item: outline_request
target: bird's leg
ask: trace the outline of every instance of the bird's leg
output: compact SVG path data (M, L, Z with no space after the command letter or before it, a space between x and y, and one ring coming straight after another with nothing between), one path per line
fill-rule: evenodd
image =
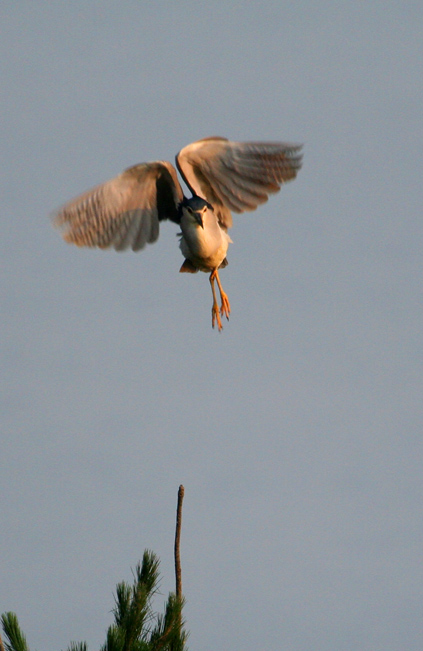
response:
M223 290L218 273L217 268L213 273L215 274L215 278L217 282L219 289L221 300L221 308L220 310L221 314L226 316L227 320L229 320L230 309L230 305L227 294Z
M217 322L218 330L220 331L222 330L222 326L216 294L214 282L215 278L216 270L215 270L210 273L209 280L211 287L213 296L212 315L212 327L214 328L216 322Z

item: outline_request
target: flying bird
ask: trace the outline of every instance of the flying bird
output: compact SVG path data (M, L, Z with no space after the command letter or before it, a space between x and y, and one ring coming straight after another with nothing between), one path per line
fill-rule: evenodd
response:
M269 194L277 192L282 184L295 178L301 166L301 145L278 142L234 142L222 137L203 138L186 146L176 155L176 167L192 194L190 198L185 197L174 166L166 161L147 162L130 167L114 178L92 189L66 204L55 213L54 224L62 228L65 241L81 246L105 248L111 247L118 251L131 247L135 252L158 240L160 222L164 220L175 222L180 228L180 249L185 259L179 272L195 273L199 270L208 273L213 297L212 326L222 330L222 315L229 319L230 304L219 277L219 270L227 266L227 248L231 241L227 230L233 225L231 212L240 213L255 210L259 204L266 202ZM220 309L217 299L215 283L218 287L221 302Z

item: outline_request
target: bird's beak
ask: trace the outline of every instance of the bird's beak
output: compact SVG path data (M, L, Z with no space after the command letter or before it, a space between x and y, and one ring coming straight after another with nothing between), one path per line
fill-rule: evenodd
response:
M203 218L203 214L199 212L194 212L193 214L195 219L200 226L204 229Z

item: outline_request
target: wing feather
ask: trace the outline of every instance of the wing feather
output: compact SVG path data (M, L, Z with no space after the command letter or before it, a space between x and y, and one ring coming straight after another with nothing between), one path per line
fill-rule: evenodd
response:
M168 161L155 161L157 162L139 164L129 168L116 177L74 199L61 208L54 217L54 225L63 228L63 236L66 241L81 246L105 248L112 247L119 251L131 247L134 251L142 249L146 243L154 243L159 237L159 222L167 218L178 223L178 206L184 197L174 168Z
M205 166L206 173L210 183L219 199L221 204L225 205L231 210L238 213L243 212L246 200L242 198L238 186L228 182L228 178L220 168ZM251 202L249 205L252 206Z
M260 204L266 201L269 194L277 192L282 184L295 178L302 164L301 145L277 142L233 142L223 138L213 137L194 142L182 149L176 157L177 166L186 183L193 193L202 197L212 204L222 226L229 228L232 224L230 210L239 213L255 209Z

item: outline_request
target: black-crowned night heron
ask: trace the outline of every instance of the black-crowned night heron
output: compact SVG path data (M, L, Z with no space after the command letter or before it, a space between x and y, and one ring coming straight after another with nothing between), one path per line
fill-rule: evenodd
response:
M221 285L218 270L228 264L226 257L228 246L231 241L227 231L232 225L231 211L238 213L254 210L268 199L269 194L277 192L283 183L294 179L301 166L301 146L277 142L232 142L224 138L214 137L203 139L185 146L176 157L177 168L193 196L185 198L175 168L167 161L144 163L130 167L116 177L78 197L61 208L55 216L55 224L64 227L64 240L82 246L106 248L111 247L119 251L130 247L136 252L159 238L159 222L168 219L180 225L180 248L185 260L179 271L193 273L200 270L208 273L213 295L212 325L222 329L221 315L229 319L230 307L228 298ZM222 304L219 311L215 287L216 280Z

